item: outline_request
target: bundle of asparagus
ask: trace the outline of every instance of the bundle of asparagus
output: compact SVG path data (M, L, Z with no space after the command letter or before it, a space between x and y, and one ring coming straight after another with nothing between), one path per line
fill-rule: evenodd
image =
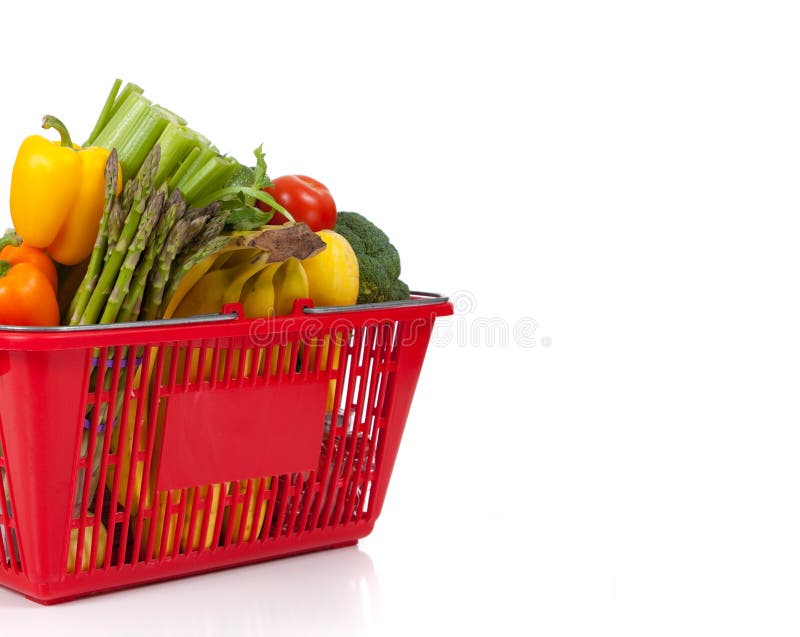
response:
M118 196L118 156L115 150L110 153L105 172L105 202L99 230L86 272L71 302L67 317L68 325L122 322L157 318L169 284L179 278L198 261L221 248L228 240L222 236L226 214L218 212L216 202L202 208L189 209L177 188L170 195L167 184L155 189L153 180L158 168L161 148L157 145L150 152L137 175L127 182L122 192Z

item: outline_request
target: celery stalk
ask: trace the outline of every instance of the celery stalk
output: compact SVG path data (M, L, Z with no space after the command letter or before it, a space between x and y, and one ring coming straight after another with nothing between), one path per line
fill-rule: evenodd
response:
M198 148L197 135L178 120L169 122L163 131L157 142L161 148L161 160L154 181L156 187L160 186L164 181L169 179L172 175L187 158L192 149Z
M180 172L175 174L169 183L171 189L178 188L183 195L185 185L188 179L193 175L213 157L218 154L217 149L210 145L200 141L200 151L186 167L182 166Z
M97 139L102 134L106 137L113 135L119 126L126 122L121 115L114 120L118 113L132 107L135 101L132 97L143 95L143 89L136 84L128 83L119 91L121 80L117 79L114 83L92 132L83 146L97 145Z
M142 118L138 120L129 135L122 140L117 147L123 174L123 179L126 180L137 173L147 155L156 143L168 123L167 117L156 108L149 108L144 113Z
M116 102L118 92L122 82L121 79L116 79L112 86L112 88L108 95L103 107L94 127L87 140L83 145L85 147L90 145L111 119L113 108Z
M132 134L140 120L151 107L150 100L138 94L131 94L120 107L94 141L94 145L109 149L118 147L122 141Z
M112 117L117 113L123 103L133 94L142 95L144 91L143 88L133 83L126 83L119 95L116 99L110 113Z
M192 148L173 173L168 179L168 182L170 189L175 189L177 184L182 180L184 175L202 152L203 148L198 145Z
M160 110L169 117L170 121L173 121L182 126L187 126L187 121L183 117L171 110L159 104L154 107Z
M136 174L150 151L157 143L161 150L161 161L154 179L155 188L165 182L173 189L180 191L190 206L220 192L228 193L225 187L229 179L240 166L235 159L221 155L216 147L206 138L187 126L185 120L173 112L159 105L155 105L143 95L143 88L129 82L120 90L120 81L116 80L90 138L92 144L110 149L116 147L125 182Z
M215 155L185 176L179 189L188 203L193 205L200 198L219 189L223 186L238 167L238 162L228 157Z

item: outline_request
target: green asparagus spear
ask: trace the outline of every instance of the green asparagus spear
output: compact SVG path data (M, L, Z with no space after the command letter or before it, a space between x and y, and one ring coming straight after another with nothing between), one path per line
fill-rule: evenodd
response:
M199 260L194 257L198 254L207 252L207 247L212 241L214 246L221 242L214 242L223 233L227 216L227 213L217 213L209 219L195 238L185 245L173 262L164 294L164 299L169 299L175 291L181 279ZM225 237L225 241L221 243L220 247L226 245L230 238ZM186 267L190 261L193 266ZM165 306L162 299L162 311Z
M150 195L141 218L137 232L129 247L113 288L109 296L100 320L101 324L113 323L117 320L122 304L130 289L130 284L142 254L161 215L167 194L167 189L166 185Z
M129 208L124 207L124 198L116 197L113 202L111 210L109 214L107 229L107 245L106 252L104 256L104 262L107 261L119 238Z
M119 239L127 214L130 209L138 182L137 180L132 179L125 183L122 193L114 201L110 210L107 228L107 247L104 260L107 260L111 252Z
M157 318L166 285L168 281L172 264L177 255L202 229L206 221L206 217L199 217L191 220L184 218L178 220L158 256L156 267L152 270L146 293L147 298L144 304L144 320L152 320Z
M159 315L166 309L172 296L176 290L182 278L196 265L201 261L219 251L230 243L230 236L217 236L212 238L193 252L186 251L185 256L174 264L171 270L167 287L163 295L162 305L159 310Z
M129 210L133 201L134 191L136 180L134 179L129 179L125 184L122 194L121 200L122 206L125 211ZM124 216L123 219L124 222Z
M229 213L227 211L222 213L218 213L218 204L215 203L205 208L208 218L202 230L190 243L186 245L178 256L179 260L183 257L185 253L192 253L199 249L206 244L212 239L222 234Z
M161 217L157 226L152 240L148 242L147 247L140 263L136 269L130 289L124 301L117 319L118 322L126 322L135 321L139 316L148 278L158 255L162 249L167 238L172 229L185 210L186 205L177 188L172 194L166 205L167 209Z
M152 179L158 164L160 153L159 147L155 146L147 158L138 176L131 208L125 219L125 223L118 241L108 256L90 298L80 319L79 324L83 325L96 323L104 309L131 243L135 237L146 202L152 187Z
M205 216L206 217L210 217L216 214L219 208L219 202L213 202L206 206L187 210L185 217L189 220L199 217Z

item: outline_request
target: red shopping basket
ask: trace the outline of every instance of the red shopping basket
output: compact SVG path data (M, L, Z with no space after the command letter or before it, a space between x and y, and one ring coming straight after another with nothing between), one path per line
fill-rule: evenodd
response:
M338 308L315 308L307 301L298 301L290 317L244 320L238 306L226 306L221 315L104 326L41 328L0 327L0 584L46 604L100 592L294 554L355 543L371 531L380 512L435 319L453 312L446 297L414 292L409 301Z

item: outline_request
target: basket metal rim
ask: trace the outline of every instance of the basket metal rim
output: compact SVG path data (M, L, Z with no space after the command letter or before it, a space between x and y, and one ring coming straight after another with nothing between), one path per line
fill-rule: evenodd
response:
M242 319L236 311L223 313L199 315L188 317L104 324L96 324L69 326L28 326L0 325L0 333L69 333L95 331L120 330L134 328L158 328L209 323L224 323ZM434 305L449 302L449 297L436 293L417 291L410 291L411 297L406 300L359 304L344 306L303 306L303 315L324 315L365 311Z

